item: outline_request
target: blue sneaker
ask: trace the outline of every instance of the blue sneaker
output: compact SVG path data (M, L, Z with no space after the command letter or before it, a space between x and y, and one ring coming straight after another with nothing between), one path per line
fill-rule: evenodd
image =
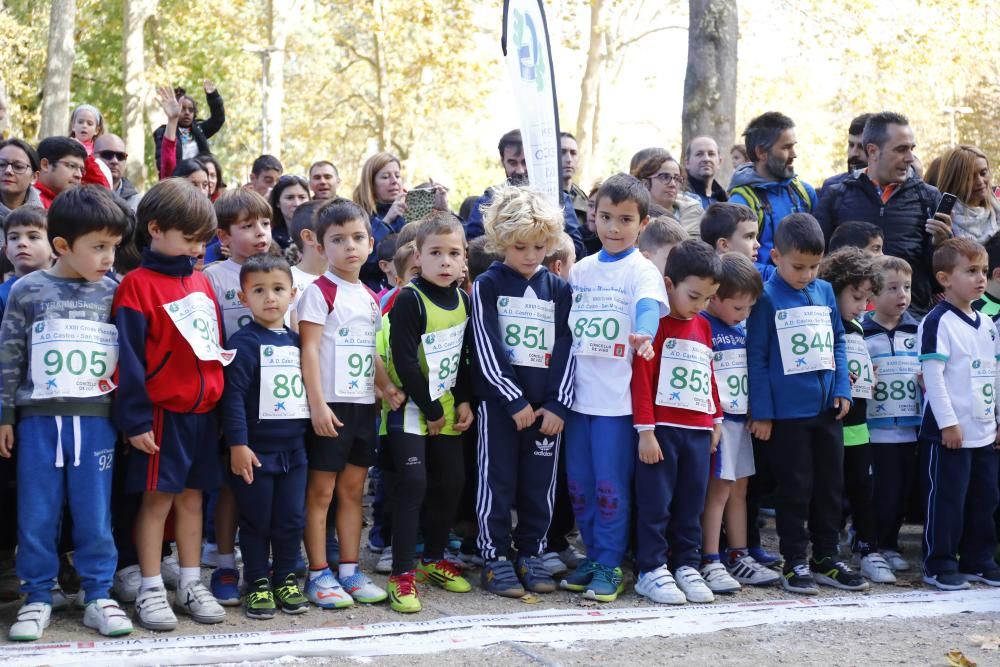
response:
M380 554L385 550L386 546L385 541L381 533L381 528L377 523L370 528L367 545L370 552Z
M517 562L517 573L526 590L537 593L550 593L556 590L556 583L546 568L541 558L535 557L520 557Z
M504 597L519 598L524 596L525 590L520 581L511 562L505 559L487 562L483 567L481 578L483 588L487 591Z
M623 580L620 568L613 568L597 563L591 581L586 587L582 597L603 602L614 602L623 588Z
M774 565L782 562L783 558L779 555L767 551L761 547L750 547L747 552L759 563L766 566Z
M224 606L238 606L240 602L239 580L240 578L239 571L235 569L223 568L218 568L212 573L210 584L211 592L218 603Z
M345 590L328 567L318 578L309 578L306 583L305 594L309 601L320 608L329 609L351 607L354 603L354 599Z
M560 583L561 589L577 592L585 591L594 575L595 569L599 566L588 558L584 558L579 564L575 571L563 578Z

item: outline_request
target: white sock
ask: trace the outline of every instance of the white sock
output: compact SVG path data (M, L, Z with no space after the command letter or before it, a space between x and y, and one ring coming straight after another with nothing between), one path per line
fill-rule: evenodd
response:
M150 577L141 577L140 592L155 588L165 589L161 574Z
M308 572L308 580L310 581L318 579L326 573L330 568L325 568L317 570L310 569Z
M199 582L200 580L200 567L180 567L180 578L178 586L179 589L183 589L192 583Z
M357 572L358 568L358 563L345 563L341 562L338 567L338 575L340 579L352 576Z
M225 554L219 553L217 557L217 564L218 568L232 569L236 569L235 553Z

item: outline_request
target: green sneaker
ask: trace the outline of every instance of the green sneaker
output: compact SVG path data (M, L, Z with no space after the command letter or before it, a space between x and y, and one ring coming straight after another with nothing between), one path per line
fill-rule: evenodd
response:
M588 558L584 558L573 572L569 574L561 580L560 585L561 589L577 592L581 592L585 590L593 577L597 564Z
M623 590L622 570L618 567L612 568L600 564L596 564L594 575L584 591L583 597L602 602L614 602Z
M443 559L432 562L419 561L416 571L416 578L419 583L430 582L450 592L463 593L471 591L471 584L461 575L459 569L451 562Z
M263 577L254 581L248 589L246 598L245 613L248 618L259 619L269 619L273 618L276 612L276 607L274 595L271 589L270 581L267 578Z
M298 585L297 579L294 573L289 573L281 584L275 587L274 594L277 605L284 613L291 614L300 614L308 611L309 604L308 600L303 594Z
M410 571L400 575L390 576L388 582L388 594L391 608L395 611L402 613L415 613L421 611L422 606L418 596L414 573Z

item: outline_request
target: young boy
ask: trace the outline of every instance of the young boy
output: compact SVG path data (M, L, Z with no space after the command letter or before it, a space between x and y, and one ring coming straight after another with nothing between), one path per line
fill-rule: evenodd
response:
M302 384L299 337L284 325L285 314L295 294L290 269L285 260L261 253L242 263L240 299L249 307L255 319L231 337L229 344L238 354L225 370L225 387L221 404L226 445L230 448L230 483L240 512L240 533L245 575L248 586L245 613L249 618L272 619L278 607L285 613L296 614L307 611L308 602L299 589L295 573L303 531L307 465L304 439L310 413ZM269 553L274 557L269 566Z
M713 457L702 523L702 559L700 573L712 593L728 593L738 591L741 584L764 586L777 583L779 575L756 561L748 551L746 493L749 479L755 474L753 445L747 426L748 388L745 321L763 288L759 272L749 258L737 252L730 252L721 256L723 274L718 289L702 315L711 325L714 370L724 416L719 446ZM724 564L719 552L721 528L724 519L729 549Z
M908 311L911 300L912 270L905 260L890 256L876 257L873 287L873 312L862 321L866 345L875 371L875 382L872 399L867 401L867 422L870 436L874 486L873 498L878 528L878 543L886 560L893 571L906 571L911 566L902 556L898 538L916 474L918 460L917 433L922 413L922 391L919 379L920 367L917 333L919 324Z
M614 602L622 588L621 562L628 539L632 481L634 476L636 438L632 423L631 379L633 350L648 358L653 357L651 342L662 316L668 312L667 297L662 276L634 245L648 221L649 194L640 181L623 173L608 178L597 193L596 229L604 248L578 262L571 271L570 282L575 297L569 321L574 338L574 402L566 424L567 476L574 512L589 557L560 582L564 589L583 592L587 598Z
M775 507L780 550L784 560L782 584L787 591L817 595L816 582L836 587L856 587L864 583L862 578L837 558L843 487L843 430L840 423L851 407L851 393L845 348L844 329L830 284L816 278L825 243L818 223L810 214L793 214L783 218L776 231L770 257L777 269L765 283L762 296L750 313L747 342L751 435L768 442L767 451L777 484ZM813 550L812 559L806 562L810 536Z
M224 621L225 612L200 580L199 555L202 532L202 493L217 489L222 481L215 408L223 392L223 367L232 361L234 353L222 347L221 313L208 279L192 268L215 231L215 210L202 192L181 178L160 181L143 197L137 212L138 227L149 237L149 247L143 253L142 265L124 278L116 294L113 311L120 344L118 386L113 407L116 423L134 449L128 457L126 493L144 493L134 532L143 580L135 604L140 625L152 630L173 630L177 622L169 603L159 569L165 521L173 509L181 575L174 604L201 624Z
M847 221L837 226L831 236L828 246L828 252L832 253L844 247L854 247L862 250L869 255L878 256L883 254L884 233L881 228L871 223L862 221Z
M544 259L543 264L550 272L563 279L568 281L570 272L575 262L575 249L572 238L564 232L562 232L552 251Z
M1000 233L992 237L984 244L989 260L989 270L987 286L984 294L973 303L974 309L985 314L995 322L1000 321L1000 273Z
M924 582L941 590L968 589L970 580L1000 587L1000 569L994 561L997 539L992 519L998 503L997 367L1000 356L1000 338L994 325L987 317L973 310L971 304L985 293L989 261L984 247L969 239L949 239L934 252L933 265L936 280L944 289L944 301L936 305L921 323L918 332L921 365L927 400L920 432L921 466L927 497L927 516L924 531Z
M472 425L469 354L472 329L468 327L469 297L455 285L462 279L466 253L463 227L458 219L446 213L435 213L420 223L415 244L420 275L402 288L388 316L390 324L388 358L389 378L406 393L406 403L387 414L387 448L393 464L395 505L392 535L392 575L389 579L390 605L397 613L418 612L421 608L415 580L429 581L451 592L467 592L472 589L454 564L443 556L464 484L463 434ZM424 532L424 552L418 563L414 563L418 529Z
M318 200L304 202L297 207L291 221L291 232L292 240L300 252L300 262L291 268L295 293L289 312L293 313L306 288L327 271L329 266L328 260L321 249L314 230L315 212L325 202Z
M653 344L654 356L650 361L638 356L634 362L631 382L635 429L639 432L638 462L635 474L637 542L636 561L639 573L635 592L657 603L711 602L715 598L699 572L702 538L700 520L706 494L710 459L721 438L723 414L713 368L712 334L710 323L699 315L717 292L722 275L722 262L712 247L702 241L689 239L675 247L667 260L665 282L671 312L662 318Z
M661 216L650 221L641 232L638 239L638 247L643 256L651 261L662 276L669 254L673 248L690 237L680 224L668 216Z
M478 545L483 559L482 588L502 596L521 597L527 591L546 593L556 590L556 584L540 558L552 517L562 430L572 399L571 333L567 321L572 299L569 285L540 265L560 237L564 221L561 209L550 206L537 191L506 185L498 189L483 216L488 250L503 257L475 280L472 297L472 319L475 336L474 365L482 371L474 377L474 393L480 398L478 451L479 475L477 510L479 529ZM517 555L516 565L506 558L512 536ZM517 506L517 526L511 532L511 510Z
M702 217L700 229L701 238L721 254L736 252L748 257L752 262L756 262L760 244L758 240L758 222L751 208L742 205L719 202L710 205Z
M0 285L0 319L3 316L11 289L18 279L32 272L47 268L50 264L52 252L47 233L47 221L45 208L27 205L14 210L3 220L4 246L4 254L14 267L14 274Z
M397 246L398 240L398 234L390 234L380 241L377 251L378 266L384 275L386 287L376 294L376 298L380 300L390 289L396 287L397 283L397 277L393 260Z
M103 187L82 185L59 194L49 209L48 235L60 259L51 269L36 271L19 279L12 289L0 332L0 395L3 407L0 422L0 456L11 458L16 434L18 490L18 545L16 567L26 599L9 631L9 640L39 640L50 621L53 588L59 572L59 528L65 504L73 518L74 559L85 601L84 624L109 637L130 634L133 626L116 602L108 597L118 558L111 532L110 499L116 433L110 418L110 393L118 356L117 333L111 321L111 307L117 285L107 274L112 269L116 248L128 228L128 214Z

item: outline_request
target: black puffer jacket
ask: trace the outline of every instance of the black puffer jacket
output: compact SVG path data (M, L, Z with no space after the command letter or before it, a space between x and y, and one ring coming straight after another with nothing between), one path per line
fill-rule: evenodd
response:
M218 132L225 123L225 111L223 99L217 90L207 95L210 117L203 121L196 120L192 123L191 130L192 137L198 147L198 155L211 153L208 139ZM155 154L157 169L161 163L161 145L166 126L162 125L154 131ZM182 152L182 145L178 137L176 149L177 161L178 165L183 159Z
M883 204L877 188L863 171L839 183L825 187L815 214L828 241L838 224L849 221L864 221L877 225L884 233L884 253L908 260L913 270L913 279L911 312L920 319L930 308L935 285L931 265L933 251L932 238L925 229L927 219L932 217L940 198L939 190L914 177L909 178L893 192L888 201Z

